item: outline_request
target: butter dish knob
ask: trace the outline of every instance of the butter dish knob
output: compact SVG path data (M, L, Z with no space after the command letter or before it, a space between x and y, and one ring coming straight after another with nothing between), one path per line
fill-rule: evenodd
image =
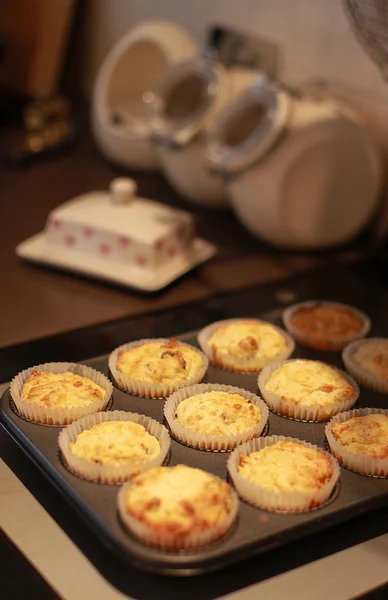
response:
M116 204L126 204L132 201L136 197L137 187L136 182L130 178L120 177L112 180L109 187L112 202Z

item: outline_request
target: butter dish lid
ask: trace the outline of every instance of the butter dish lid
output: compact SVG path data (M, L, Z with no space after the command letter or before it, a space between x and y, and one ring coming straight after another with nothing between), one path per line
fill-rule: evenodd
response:
M46 225L46 229L53 228L58 231L61 227L67 223L89 228L86 237L91 237L100 232L109 232L124 236L130 236L132 240L150 244L171 233L172 229L188 227L192 227L193 218L188 212L172 208L152 200L136 196L136 185L133 180L125 178L117 178L112 181L109 192L105 191L94 191L75 198L61 205L50 213Z
M216 253L216 246L195 236L194 219L190 213L170 207L150 199L136 197L136 182L126 178L119 178L112 181L109 191L96 191L84 194L65 203L52 211L47 218L44 231L26 240L17 246L16 254L26 260L109 281L144 291L158 291L199 264L211 258Z

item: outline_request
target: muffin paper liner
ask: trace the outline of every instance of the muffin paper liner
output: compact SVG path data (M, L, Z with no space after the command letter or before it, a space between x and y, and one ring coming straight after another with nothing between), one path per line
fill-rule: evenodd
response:
M354 362L352 357L360 344L366 344L380 342L384 341L387 342L388 338L369 338L365 340L358 340L348 345L344 350L342 354L342 358L346 368L353 377L364 387L378 392L388 394L388 381L381 378L368 372Z
M335 423L342 423L354 417L358 417L376 414L383 414L388 416L388 410L369 408L362 408L349 411L339 414L332 418L325 428L326 437L332 454L336 457L343 466L358 473L378 477L388 477L388 458L382 459L376 459L347 450L334 436L331 430Z
M83 478L100 483L115 483L125 481L131 477L148 469L162 465L168 453L170 446L170 437L166 428L155 420L144 415L123 411L111 411L85 416L63 429L58 436L58 445L69 469L75 474ZM159 455L150 460L129 463L125 465L117 466L97 464L90 460L76 455L70 450L69 443L74 443L81 432L92 428L96 424L110 421L131 421L143 425L147 432L158 439L161 449Z
M232 526L237 517L239 504L238 496L233 488L229 485L229 489L231 500L231 509L226 519L222 522L209 528L203 532L195 534L183 534L177 535L173 533L165 532L163 534L155 530L149 525L142 522L127 512L125 502L126 493L132 482L128 482L121 487L118 493L117 499L118 511L122 522L126 529L145 544L155 546L162 549L179 550L195 548L207 545L218 540L226 535ZM211 474L215 480L222 482L223 480L215 475Z
M195 377L169 384L149 383L133 379L120 372L117 368L117 364L119 352L140 346L147 343L168 343L170 339L164 338L155 338L139 340L125 344L115 349L109 357L109 369L118 387L130 394L150 398L165 398L178 389L201 382L205 376L208 366L208 360L204 353L192 346L183 342L177 342L181 345L188 347L199 355L202 360L202 366Z
M357 384L352 377L345 372L331 365L327 365L339 372L348 382L352 386L354 393L350 400L339 402L323 407L317 404L306 406L294 402L283 400L281 396L268 390L266 386L268 380L272 373L282 366L292 361L281 361L265 368L260 374L258 378L258 386L265 401L271 410L279 415L298 420L312 422L327 421L333 416L342 411L348 410L354 405L358 398L359 394L359 389Z
M330 497L339 478L340 470L337 460L330 454L323 449L299 439L275 435L252 440L236 448L230 455L227 462L228 472L240 496L249 503L255 506L273 511L281 511L293 513L309 511L325 503ZM319 490L308 492L292 492L274 491L248 481L239 474L238 470L241 455L248 455L280 441L288 441L299 443L308 448L312 448L329 457L333 471L332 476Z
M170 396L165 403L164 414L170 428L173 436L186 445L196 448L212 451L227 451L231 450L241 443L261 435L267 422L269 413L268 408L261 398L243 389L227 385L213 384L199 384L179 390ZM179 424L175 418L176 409L179 403L188 398L201 393L216 391L238 394L258 406L261 414L260 421L254 426L241 433L232 435L215 436L207 434L200 434Z
M343 349L346 345L355 340L365 337L369 331L371 323L369 318L363 313L352 306L336 302L315 300L298 303L287 308L283 313L283 321L286 328L290 335L300 344L316 349L321 350L338 351ZM364 324L360 332L333 340L332 338L319 338L315 336L306 334L292 324L292 317L295 312L301 308L309 308L318 304L323 304L331 306L335 308L339 308L348 310L352 312L362 320Z
M74 363L62 362L58 363L52 362L31 367L23 371L14 377L10 385L10 394L20 415L25 418L33 422L51 425L66 425L84 416L103 410L108 404L113 392L113 386L106 376L92 368L84 365ZM33 371L48 371L57 374L59 373L70 372L89 379L101 387L105 390L105 395L103 399L99 399L80 406L54 407L44 407L25 400L21 398L21 394L23 386Z
M265 367L257 367L257 359L244 359L228 355L216 358L213 353L213 348L209 345L208 341L215 331L217 327L231 323L235 323L245 319L239 318L215 322L209 325L200 331L197 338L200 346L212 364L228 370L237 372L254 373L260 372ZM294 340L285 331L269 322L262 321L257 319L250 319L273 327L276 331L282 335L286 343L286 349L275 357L268 360L267 364L271 364L275 361L284 360L290 357L294 350L295 346Z

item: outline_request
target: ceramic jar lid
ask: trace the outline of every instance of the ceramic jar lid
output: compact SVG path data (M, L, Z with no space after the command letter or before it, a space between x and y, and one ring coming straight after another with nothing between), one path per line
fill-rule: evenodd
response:
M261 75L253 84L241 94L219 114L208 134L208 159L212 170L225 177L236 175L239 172L248 168L261 159L277 141L283 132L288 122L292 100L285 91L276 88L265 75Z

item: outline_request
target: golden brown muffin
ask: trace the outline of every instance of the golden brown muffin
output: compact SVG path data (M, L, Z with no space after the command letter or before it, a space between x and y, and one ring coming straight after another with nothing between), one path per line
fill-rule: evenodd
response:
M231 369L231 362L234 358L238 360L248 360L257 372L269 363L269 362L285 352L287 348L286 338L278 331L278 329L270 324L251 319L242 319L237 321L226 323L217 327L207 342L212 349L213 355L213 362L221 366L226 366Z
M296 442L280 441L273 445L265 447L258 451L252 453L247 456L241 455L238 470L239 475L251 483L259 485L269 490L277 492L308 492L317 491L327 483L333 475L333 471L329 456Z
M261 418L260 408L254 404L249 400L244 398L240 395L235 393L216 391L209 391L204 393L195 395L188 398L179 403L176 409L175 415L175 419L181 426L201 434L217 436L227 436L242 433L256 426Z
M364 343L360 343L356 350L351 357L353 362L359 367L368 373L382 379L388 380L388 340L370 341L369 340Z
M126 350L121 350L118 355L117 368L123 374L131 379L149 383L151 384L155 383L167 385L194 378L200 372L203 367L203 360L199 352L188 346L180 343L171 338L167 343L155 342L144 343Z
M23 386L20 394L22 399L33 404L44 407L62 408L69 407L76 407L95 402L105 397L105 390L101 387L89 379L70 372L58 373L54 373L46 371L33 371Z
M342 340L346 340L361 333L364 327L365 323L362 318L353 311L344 307L336 306L329 303L318 303L313 305L299 307L292 313L290 321L291 326L298 330L298 333L307 345L320 349L331 349L336 346Z
M70 451L76 455L98 464L117 467L136 462L143 462L154 459L161 451L160 444L156 437L149 434L143 426L132 421L106 421L97 424L90 428L81 432L77 437L75 442L69 444Z
M178 465L173 467L158 467L136 476L126 492L125 499L125 510L133 517L161 535L165 534L179 537L201 533L216 527L222 527L223 523L227 522L232 506L231 493L227 483L216 479L211 475L199 469L189 467L185 465Z
M374 459L384 459L388 458L388 416L381 414L372 414L370 415L361 416L351 418L341 423L334 423L331 428L331 432L339 444L350 452L370 457Z
M282 365L272 373L265 384L265 388L272 393L280 397L283 401L306 406L317 405L325 409L340 402L348 402L354 395L354 389L339 370L321 362L301 359L295 359Z

